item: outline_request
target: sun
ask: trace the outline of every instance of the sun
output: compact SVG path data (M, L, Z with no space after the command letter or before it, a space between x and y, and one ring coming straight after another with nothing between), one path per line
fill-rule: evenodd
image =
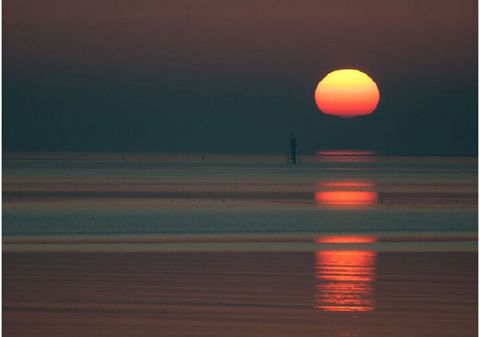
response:
M372 113L376 108L380 99L380 92L375 82L366 74L358 70L352 69L342 69L331 72L322 79L318 84L315 91L315 100L318 107L323 113L345 118L368 115Z

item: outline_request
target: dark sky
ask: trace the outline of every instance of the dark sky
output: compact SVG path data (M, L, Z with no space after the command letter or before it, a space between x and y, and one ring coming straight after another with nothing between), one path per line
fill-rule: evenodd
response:
M3 145L5 151L108 151L250 153L285 153L288 148L288 136L291 129L298 136L301 152L310 153L323 149L364 149L386 154L477 155L477 0L363 0L253 0L109 0L3 0ZM313 93L318 82L328 72L340 68L355 68L366 72L375 79L381 93L381 101L375 113L368 117L341 119L321 114L315 106Z

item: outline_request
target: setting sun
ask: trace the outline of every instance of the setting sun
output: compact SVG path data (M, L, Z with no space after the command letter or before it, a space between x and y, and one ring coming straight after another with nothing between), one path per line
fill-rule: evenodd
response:
M318 107L323 113L340 117L352 117L368 115L372 113L376 108L380 98L380 94L376 83L366 74L360 71L352 69L343 69L331 72L320 81L315 91L315 100Z

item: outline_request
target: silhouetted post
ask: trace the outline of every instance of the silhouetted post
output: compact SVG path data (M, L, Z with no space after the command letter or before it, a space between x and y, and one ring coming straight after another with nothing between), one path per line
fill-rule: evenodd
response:
M288 162L294 164L294 166L297 162L297 152L296 154L297 142L296 137L292 134L290 134L290 149L289 158Z

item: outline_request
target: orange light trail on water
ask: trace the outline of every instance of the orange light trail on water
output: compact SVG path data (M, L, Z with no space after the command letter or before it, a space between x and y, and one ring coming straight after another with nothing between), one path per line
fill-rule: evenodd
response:
M374 189L374 185L367 181L326 181L319 184L319 190L315 192L314 199L318 205L338 207L365 207L375 205L378 199L378 193Z
M376 268L376 252L372 251L344 250L338 251L318 251L315 256L316 266L316 271L315 275L317 281L314 308L326 311L341 312L366 312L374 310L374 304L373 297Z
M325 236L317 238L316 241L318 243L372 243L377 242L377 238L370 236L342 236L338 235L340 236Z
M324 151L320 151L316 152L316 155L323 156L374 156L376 152L370 151L349 150L322 150Z
M321 191L315 193L315 198L316 202L323 205L332 206L367 206L374 205L377 201L378 197L376 192L356 191Z

